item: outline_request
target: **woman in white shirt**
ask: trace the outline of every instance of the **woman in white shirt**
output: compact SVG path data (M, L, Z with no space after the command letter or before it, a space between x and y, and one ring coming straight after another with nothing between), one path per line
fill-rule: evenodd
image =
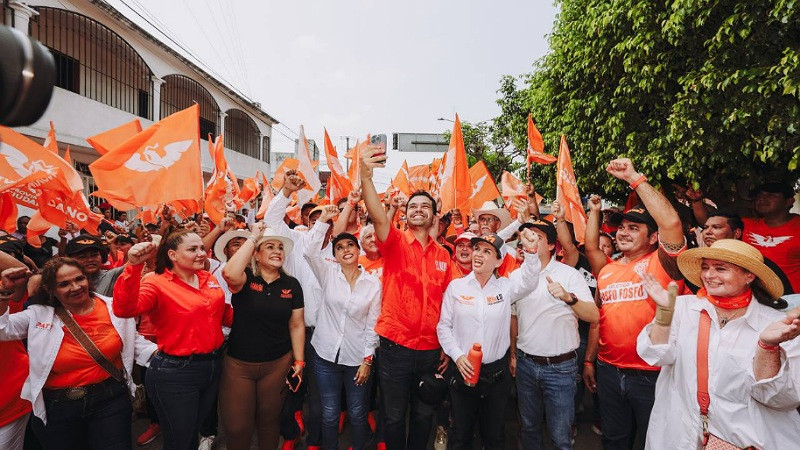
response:
M331 220L339 212L336 206L327 206L309 233L310 243L305 249L305 256L323 290L323 298L318 312L316 328L311 341L316 357L314 370L317 376L322 406L322 448L327 449L338 449L338 425L341 403L341 393L343 386L346 394L347 409L352 429L352 449L359 450L365 448L369 439L369 430L367 422L368 404L370 388L369 383L373 355L378 344L378 337L374 329L380 312L381 285L378 278L365 272L358 264L360 252L358 238L348 233L341 233L333 238L331 246L337 265L327 261L320 250Z
M643 280L644 287L658 305L655 320L644 328L638 337L637 352L650 365L662 367L656 386L655 400L648 427L646 447L650 449L701 448L705 439L726 441L740 448L751 446L763 449L796 448L800 439L800 417L796 410L800 403L800 341L795 339L800 333L800 321L795 310L787 315L772 308L781 307L782 282L766 265L758 250L743 241L724 239L715 242L709 247L687 250L678 257L679 269L686 279L701 288L696 295L681 296L671 305L666 291L650 276ZM707 380L707 396L699 395L698 378ZM707 346L698 338L704 325L708 331ZM698 375L702 361L707 361L707 377ZM704 403L705 415L701 411L700 402Z
M450 390L454 423L454 435L451 442L454 449L471 449L473 433L477 419L483 445L487 449L505 449L504 413L511 392L512 380L509 368L511 304L523 298L535 290L538 284L541 265L539 258L533 257L525 258L524 263L507 278L497 277L496 270L502 263L505 256L505 244L496 233L473 238L473 271L465 277L451 281L444 294L439 322L437 326L438 339L444 351L455 363L457 370L453 374ZM467 354L475 342L482 346L483 355L478 384L474 387L467 387L463 380L472 376L475 368L468 360ZM520 231L520 239L527 253L536 253L539 241L535 233L528 229Z

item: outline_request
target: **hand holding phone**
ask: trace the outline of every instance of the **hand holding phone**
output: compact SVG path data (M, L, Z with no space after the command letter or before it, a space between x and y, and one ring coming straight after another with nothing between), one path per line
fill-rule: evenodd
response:
M299 389L302 382L302 378L299 374L295 372L294 367L290 367L286 375L286 383L291 391L296 393Z
M383 156L383 159L378 161L381 163L385 163L387 156L386 152L387 150L387 136L384 134L379 134L371 136L370 141L370 145L380 147L381 152L375 155L376 157Z

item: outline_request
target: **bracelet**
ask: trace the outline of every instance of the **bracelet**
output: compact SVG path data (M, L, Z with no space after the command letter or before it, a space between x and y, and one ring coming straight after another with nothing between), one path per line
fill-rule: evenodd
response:
M571 300L571 301L565 303L569 306L573 306L577 304L579 300L575 294L571 293L570 292Z
M363 364L365 364L368 366L372 366L373 359L373 355L371 355L363 358Z
M596 364L593 361L585 360L583 364L586 366L593 366Z
M297 366L299 365L301 367L305 367L306 364L305 361L297 360L295 360L293 366Z
M767 351L775 351L779 350L779 345L770 345L765 343L761 340L759 338L758 342L758 346L763 349Z
M359 202L355 202L349 201L348 202L350 205L351 206L355 207L358 203Z
M637 180L630 184L630 189L634 190L640 186L643 183L647 181L647 177L645 175L641 175Z

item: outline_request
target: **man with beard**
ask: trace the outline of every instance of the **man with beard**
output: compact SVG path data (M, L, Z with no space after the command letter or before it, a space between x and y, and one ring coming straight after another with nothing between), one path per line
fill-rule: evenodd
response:
M393 227L387 216L372 179L374 167L384 167L386 158L378 147L372 146L361 154L362 195L369 215L373 220L379 250L384 256L382 310L375 329L380 337L379 357L380 361L379 374L381 391L384 395L385 427L384 435L387 449L392 450L427 448L435 406L425 402L416 393L422 376L445 371L448 361L441 349L436 332L444 291L449 283L459 272L451 260L448 252L431 238L430 234L437 208L434 198L425 191L414 192L408 199L405 212L408 228L404 233ZM410 424L406 433L406 413L410 405Z
M94 291L99 294L110 297L113 295L113 290L115 282L124 269L125 265L108 270L103 270L101 267L108 257L108 248L104 246L99 238L91 235L83 234L71 240L66 246L64 251L66 256L76 259L83 265L86 274L89 278L90 284L94 287Z
M639 333L655 316L656 304L643 289L641 277L646 273L653 275L664 288L671 279L682 279L675 259L686 247L680 218L668 200L648 183L645 176L636 172L630 159L620 158L610 162L606 170L615 177L628 183L644 203L614 217L619 226L616 236L618 249L623 254L620 259L609 263L599 271L597 279L600 304L599 332L591 331L584 363L583 377L590 391L597 389L601 406L601 415L604 449L630 449L638 434L645 435L655 395L655 387L659 368L651 366L640 358L636 349L636 340ZM598 359L595 378L595 351Z

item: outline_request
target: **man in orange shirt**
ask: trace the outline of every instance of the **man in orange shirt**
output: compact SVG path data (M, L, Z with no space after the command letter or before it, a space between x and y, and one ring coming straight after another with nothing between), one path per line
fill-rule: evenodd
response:
M384 436L387 450L427 448L435 405L428 404L416 393L423 376L444 371L448 362L441 350L436 331L445 289L458 270L450 259L449 253L429 236L436 211L436 203L429 193L419 190L409 197L406 207L408 230L402 232L391 225L372 180L374 167L384 167L386 155L378 155L380 148L372 146L361 154L362 196L374 225L379 250L384 256L382 310L375 329L380 337L379 357L380 361L379 376L384 403L385 421ZM410 425L407 435L405 418L410 403Z
M617 235L617 245L623 256L618 260L609 263L598 272L598 296L601 303L599 328L590 331L584 365L584 379L591 392L597 391L599 396L604 449L631 449L637 433L643 437L646 432L655 394L655 386L659 369L648 364L639 357L636 348L636 340L639 333L655 316L656 305L643 289L641 277L645 272L654 275L665 288L671 279L681 279L675 257L687 247L680 219L668 200L648 183L645 176L637 172L629 158L612 160L606 169L611 175L628 183L644 203L614 217L619 224ZM596 384L595 379L595 353L597 357Z

